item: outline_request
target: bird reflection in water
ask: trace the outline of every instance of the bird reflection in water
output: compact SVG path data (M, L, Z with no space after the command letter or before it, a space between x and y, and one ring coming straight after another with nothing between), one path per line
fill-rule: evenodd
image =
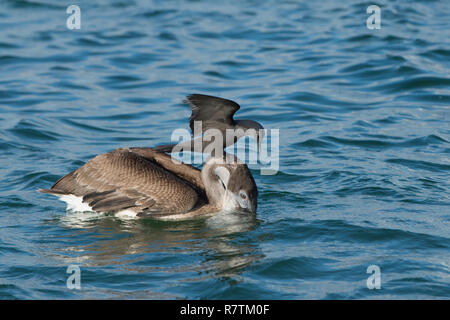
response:
M241 214L220 213L208 218L177 222L169 222L145 219L119 219L110 215L85 212L69 212L59 218L59 222L70 232L70 237L66 235L62 247L53 249L53 256L59 260L63 260L65 265L77 263L86 268L93 267L109 266L113 265L117 268L121 268L129 273L152 273L179 274L185 276L179 281L197 281L201 278L216 277L232 277L238 275L246 269L249 265L263 257L258 242L249 243L246 236L242 241L241 236L257 228L260 222L255 217ZM190 271L195 273L191 279L185 277ZM82 245L78 240L81 236L84 240ZM197 258L192 260L192 256L199 256L202 261ZM190 257L185 257L188 252Z

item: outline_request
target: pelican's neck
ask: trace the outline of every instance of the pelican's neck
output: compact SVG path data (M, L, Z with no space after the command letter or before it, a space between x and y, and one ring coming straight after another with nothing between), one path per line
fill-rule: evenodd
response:
M214 169L217 168L217 164L222 160L215 158L210 158L204 165L201 172L201 177L205 188L205 192L207 196L209 203L214 206L220 209L222 206L225 193L225 190L218 176L215 174Z

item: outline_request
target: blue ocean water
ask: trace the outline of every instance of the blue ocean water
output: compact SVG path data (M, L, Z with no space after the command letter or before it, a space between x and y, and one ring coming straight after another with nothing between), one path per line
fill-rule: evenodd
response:
M450 1L350 1L236 0L160 1L126 0L76 1L81 9L81 30L69 30L66 25L68 2L45 0L3 0L0 4L0 299L421 299L450 298ZM275 175L261 175L258 169L252 171L259 189L258 220L227 223L219 219L178 222L120 220L111 216L66 212L64 203L35 190L50 187L56 180L98 154L120 147L139 146L148 147L168 143L174 128L188 128L189 109L181 101L189 93L203 93L233 99L242 106L236 117L258 120L268 129L280 129L279 172ZM381 8L381 29L367 29L367 8L374 3ZM69 289L66 285L69 265L81 268L81 290ZM381 273L381 289L369 289L367 267L377 265Z

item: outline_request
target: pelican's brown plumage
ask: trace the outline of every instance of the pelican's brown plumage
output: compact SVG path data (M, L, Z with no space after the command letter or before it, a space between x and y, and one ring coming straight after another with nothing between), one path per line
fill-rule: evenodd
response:
M195 167L173 160L170 156L150 148L122 148L96 156L81 167L71 172L57 181L50 189L42 189L38 191L59 196L70 196L79 197L92 211L117 213L126 212L131 213L137 216L146 216L169 220L183 219L223 210L235 210L239 209L252 213L256 213L257 189L254 180L247 166L236 159L233 163L225 163L225 159L212 158L207 161L201 171Z

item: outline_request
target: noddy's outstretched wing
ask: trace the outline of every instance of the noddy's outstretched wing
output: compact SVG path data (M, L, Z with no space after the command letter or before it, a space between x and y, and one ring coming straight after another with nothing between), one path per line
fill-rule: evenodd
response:
M192 113L190 119L190 128L194 134L194 121L202 121L202 130L203 132L211 128L222 130L232 127L235 123L233 119L234 113L241 108L236 102L229 100L217 97L199 94L194 94L187 96L186 102L192 107Z
M130 209L140 214L176 214L189 212L196 204L200 196L187 181L178 177L174 174L157 163L129 149L117 149L111 152L97 156L78 169L68 174L56 182L50 190L41 190L39 191L58 195L71 194L76 196L83 197L83 201L91 206L93 210L100 212L113 212L125 209Z

